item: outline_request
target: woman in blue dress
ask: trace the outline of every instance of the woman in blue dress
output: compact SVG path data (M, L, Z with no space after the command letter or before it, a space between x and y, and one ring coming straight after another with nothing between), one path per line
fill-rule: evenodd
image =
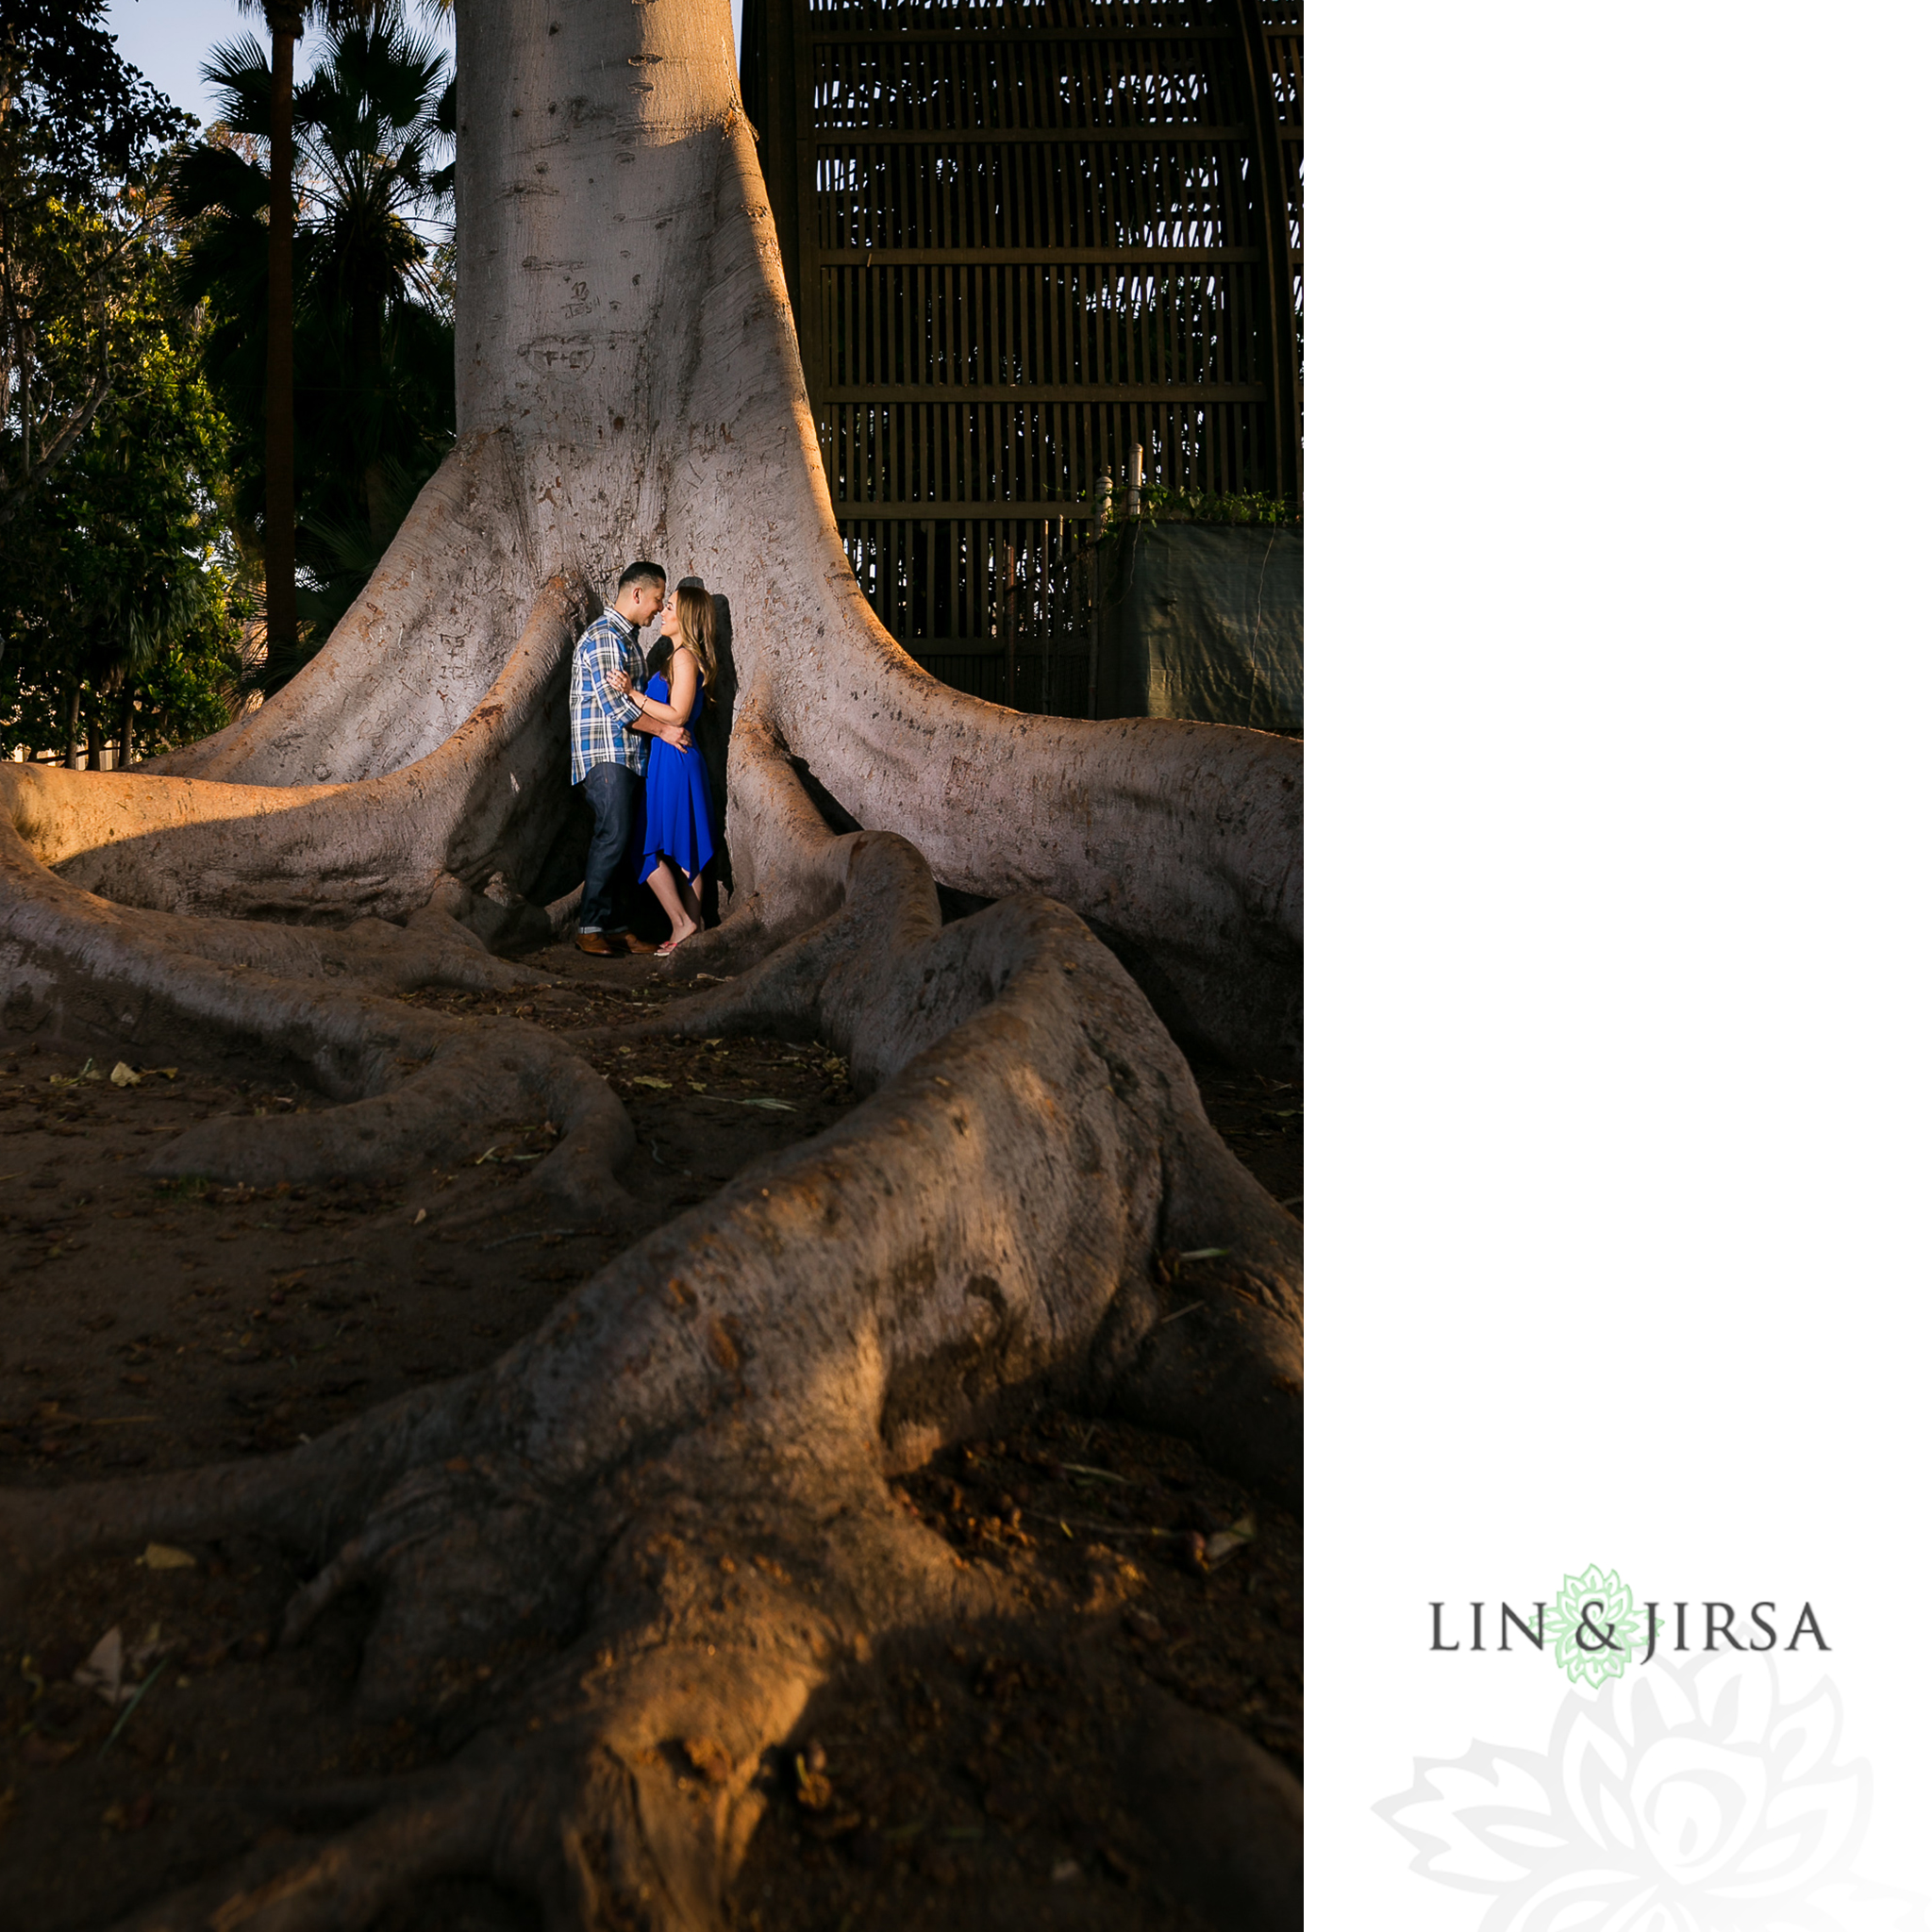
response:
M696 885L714 852L709 775L705 758L695 742L683 751L652 738L633 851L639 879L648 886L669 917L673 933L658 952L669 953L702 928ZM652 677L638 700L644 714L656 721L688 725L693 732L703 708L707 681L715 677L713 602L706 589L691 585L673 591L663 613L661 634L675 646L666 670Z

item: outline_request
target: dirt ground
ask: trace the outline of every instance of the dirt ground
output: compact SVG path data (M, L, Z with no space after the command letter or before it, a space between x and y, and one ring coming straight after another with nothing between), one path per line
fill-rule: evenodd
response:
M686 995L630 960L598 960L559 946L528 960L551 984L511 1001L422 993L440 1009L517 1012L575 1039L631 1107L640 1150L621 1179L637 1203L631 1226L566 1228L519 1183L556 1131L542 1120L478 1123L461 1159L384 1183L250 1189L154 1180L141 1170L157 1141L211 1114L273 1115L328 1104L277 1069L219 1062L130 1069L0 1034L0 1481L42 1485L275 1453L411 1387L484 1366L603 1263L760 1158L820 1133L857 1103L842 1062L824 1046L762 1039L675 1042L638 1038L635 1020ZM1213 1711L1300 1775L1300 1533L1292 1498L1248 1492L1209 1471L1184 1444L1108 1421L1044 1411L1003 1441L954 1449L901 1486L901 1504L997 1580L1004 1615L855 1668L813 1701L793 1750L767 1763L768 1809L733 1904L746 1932L909 1926L1185 1926L1267 1879L1245 1871L1237 1821L1194 1814L1183 1774L1189 1711ZM180 1552L129 1549L64 1566L0 1611L0 1889L9 1924L92 1927L290 1827L287 1790L433 1761L436 1727L358 1725L347 1699L372 1603L352 1598L293 1653L271 1641L298 1576L288 1553L239 1539ZM1266 1187L1300 1213L1300 1091L1257 1074L1196 1063L1209 1116ZM534 1926L525 1907L480 1886L451 1885L392 1915L394 1929ZM112 1629L138 1701L114 1707L75 1676ZM1164 1854L1143 1829L1149 1809L1171 1816L1198 1857ZM1186 1319L1190 1273L1213 1263L1171 1260L1172 1319Z

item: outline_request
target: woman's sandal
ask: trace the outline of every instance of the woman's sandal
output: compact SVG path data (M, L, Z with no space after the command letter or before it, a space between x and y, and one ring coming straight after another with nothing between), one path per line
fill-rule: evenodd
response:
M698 937L698 931L694 930L680 940L675 939L658 944L657 951L658 957L662 957L673 952L690 940Z

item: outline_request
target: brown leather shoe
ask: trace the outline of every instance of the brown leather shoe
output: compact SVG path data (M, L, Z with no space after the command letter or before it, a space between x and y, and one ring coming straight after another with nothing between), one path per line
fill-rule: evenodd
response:
M575 945L581 950L589 954L604 957L616 957L622 949L612 942L608 936L603 933L580 932L575 936Z
M619 950L633 955L654 956L658 950L658 945L643 941L633 932L626 931L608 935Z

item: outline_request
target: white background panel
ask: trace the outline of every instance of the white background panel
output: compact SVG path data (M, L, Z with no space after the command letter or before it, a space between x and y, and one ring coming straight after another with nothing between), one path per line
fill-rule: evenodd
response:
M1541 1751L1568 1686L1548 1657L1430 1656L1428 1600L1554 1598L1565 1573L1602 1563L1653 1597L1814 1605L1832 1654L1791 1666L1791 1688L1833 1682L1845 1717L1834 1761L1869 1763L1855 1870L1876 1890L1825 1923L1886 1929L1918 1923L1899 1897L1932 1890L1932 1768L1920 1621L1930 1583L1923 1512L1932 1298L1932 531L1926 8L1671 5L1591 8L1477 5L1316 8L1309 35L1309 1006L1308 1924L1474 1932L1490 1901L1410 1874L1410 1848L1369 1807L1407 1786L1417 1757L1459 1757L1475 1740ZM1779 1924L1767 1903L1718 1905L1698 1881L1674 1895L1674 1925ZM1581 1907L1561 1924L1645 1927Z

